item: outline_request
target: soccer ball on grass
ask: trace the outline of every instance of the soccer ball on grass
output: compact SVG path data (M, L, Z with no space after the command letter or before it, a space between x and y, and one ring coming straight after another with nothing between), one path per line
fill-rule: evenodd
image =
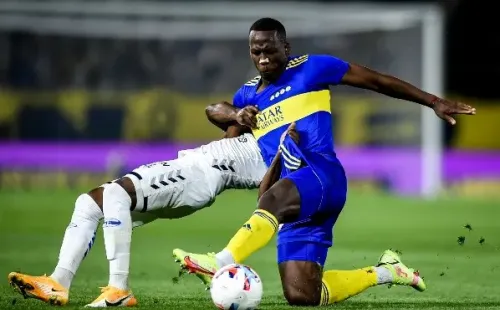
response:
M257 308L261 301L263 292L263 288L261 280L258 274L251 268L247 266L239 264L231 264L220 269L215 273L210 286L210 291L213 302L219 309L228 310L252 310Z

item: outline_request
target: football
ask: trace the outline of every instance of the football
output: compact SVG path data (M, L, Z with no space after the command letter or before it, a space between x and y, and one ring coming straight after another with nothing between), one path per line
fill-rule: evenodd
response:
M248 266L239 264L231 264L220 269L215 273L210 286L211 297L214 303L219 309L230 310L249 310L256 309L259 305L262 299L263 289L262 282L259 276L253 269Z

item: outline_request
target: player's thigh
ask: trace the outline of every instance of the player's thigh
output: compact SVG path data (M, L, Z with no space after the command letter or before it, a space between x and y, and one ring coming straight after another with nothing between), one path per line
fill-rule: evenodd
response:
M281 223L287 223L299 221L307 219L313 216L319 212L332 212L337 207L330 203L330 199L331 193L327 192L333 189L329 186L328 179L322 178L311 166L306 166L294 171L278 181L262 196L259 204L259 208L267 210L276 216Z
M293 183L300 197L300 215L299 220L307 219L313 216L317 213L324 214L328 214L339 213L342 209L345 203L347 190L345 176L332 165L325 163L320 168L308 166L299 169L284 177Z
M278 245L278 261L281 280L284 294L289 304L294 305L318 305L321 297L322 279L322 273L323 267L328 251L328 246L314 242L302 242L291 242L284 244Z
M211 205L214 201L214 194L217 190L217 180L213 178L221 173L210 167L207 170L207 164L198 156L193 155L165 162L160 162L142 166L127 175L134 183L136 190L137 203L134 209L130 211L145 213L153 212L160 218L167 218L171 219L184 217L193 213L200 209ZM215 182L210 182L210 180L215 180Z
M310 167L303 167L293 172L285 177L284 180L287 180L293 184L298 194L298 204L300 207L300 214L299 219L307 218L319 210L323 200L323 192L321 183Z
M135 169L131 172L125 175L125 177L131 180L135 189L136 204L132 206L131 211L134 212L144 213L160 209L167 205L172 196L172 192L178 187L177 185L183 182L185 178L182 174L177 171L176 167L173 167L171 163L175 161L166 161L162 162L157 162L141 166Z
M278 219L279 223L284 223L296 221L300 213L300 196L294 183L288 179L281 179L272 186L272 187L263 194L259 200L259 208L267 211L274 215Z

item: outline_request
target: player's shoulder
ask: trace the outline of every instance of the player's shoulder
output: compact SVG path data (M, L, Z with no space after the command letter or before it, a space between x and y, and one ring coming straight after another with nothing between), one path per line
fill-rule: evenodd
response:
M235 93L233 99L233 105L239 108L243 108L245 106L248 99L250 95L257 85L258 85L261 78L260 76L257 76L253 78L244 83Z
M329 63L337 61L342 61L341 59L332 55L324 54L305 54L298 56L290 57L286 68L287 70L291 69L300 68L317 68Z
M261 76L259 75L255 77L244 83L242 87L240 88L251 87L255 87L260 82Z
M256 76L249 80L243 83L237 91L236 93L238 93L245 94L248 90L253 89L259 84L261 78L260 74L259 76Z
M309 60L311 56L312 55L306 54L298 56L293 56L289 58L288 63L286 67L286 71L287 70L300 67L307 63Z
M345 61L338 57L333 55L325 54L317 54L313 55L310 55L310 65L316 67L320 66L324 66L326 64L345 62Z

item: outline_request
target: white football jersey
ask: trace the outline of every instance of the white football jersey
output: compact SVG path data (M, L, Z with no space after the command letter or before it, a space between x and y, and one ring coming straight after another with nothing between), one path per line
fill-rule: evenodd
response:
M228 138L212 142L194 149L180 151L177 159L153 163L136 168L125 176L131 179L136 190L137 204L131 208L134 227L140 226L157 218L178 218L186 216L211 205L215 200L216 196L226 189L254 189L258 188L267 170L255 138L249 133L236 138Z
M187 156L192 152L202 154L208 160L211 167L220 171L222 178L218 181L223 190L235 188L238 189L253 189L258 187L266 172L267 168L262 157L256 140L252 134L245 134L236 138L228 138L212 142L194 149L179 151L179 158Z

